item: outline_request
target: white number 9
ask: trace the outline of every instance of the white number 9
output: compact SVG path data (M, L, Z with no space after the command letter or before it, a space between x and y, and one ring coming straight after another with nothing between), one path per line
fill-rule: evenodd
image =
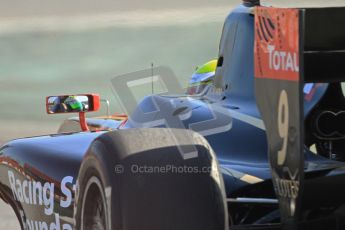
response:
M288 137L289 125L289 109L288 98L287 94L285 90L282 90L280 96L278 110L278 127L279 135L283 140L283 144L281 150L278 151L278 158L277 156L278 165L282 165L285 163L287 152Z

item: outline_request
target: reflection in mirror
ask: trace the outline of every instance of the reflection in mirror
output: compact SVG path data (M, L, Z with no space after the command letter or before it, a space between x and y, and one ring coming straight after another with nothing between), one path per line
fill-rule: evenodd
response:
M47 104L48 112L49 114L60 113L81 112L88 112L90 108L90 106L89 97L84 95L69 95L67 96L52 96L47 98Z

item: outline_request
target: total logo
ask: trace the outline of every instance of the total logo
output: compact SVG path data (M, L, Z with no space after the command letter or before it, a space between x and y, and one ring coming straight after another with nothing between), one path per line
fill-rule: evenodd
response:
M276 50L274 45L268 45L267 48L269 52L269 69L277 71L284 71L299 72L298 55L296 52L291 53L293 52L282 51Z

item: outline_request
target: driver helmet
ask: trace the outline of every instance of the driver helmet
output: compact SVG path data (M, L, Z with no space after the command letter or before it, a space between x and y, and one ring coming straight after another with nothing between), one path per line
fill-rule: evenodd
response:
M215 73L217 66L217 59L214 59L202 65L197 67L195 72L193 74L191 79L188 84L187 93L191 95L200 93L205 89L207 85L211 84L215 75Z
M73 111L83 111L83 104L78 100L76 96L71 96L67 97L67 99L65 99L64 103Z

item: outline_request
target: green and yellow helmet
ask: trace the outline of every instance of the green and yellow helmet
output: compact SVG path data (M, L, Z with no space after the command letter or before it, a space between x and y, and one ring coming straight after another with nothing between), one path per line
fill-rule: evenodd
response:
M192 95L193 94L198 94L202 92L208 84L212 84L215 73L217 66L217 58L206 63L201 66L197 67L196 71L193 74L191 79L188 84L187 93Z
M66 99L65 99L64 103L72 109L70 110L77 111L83 111L83 104L77 99L78 98L74 96L70 96Z

